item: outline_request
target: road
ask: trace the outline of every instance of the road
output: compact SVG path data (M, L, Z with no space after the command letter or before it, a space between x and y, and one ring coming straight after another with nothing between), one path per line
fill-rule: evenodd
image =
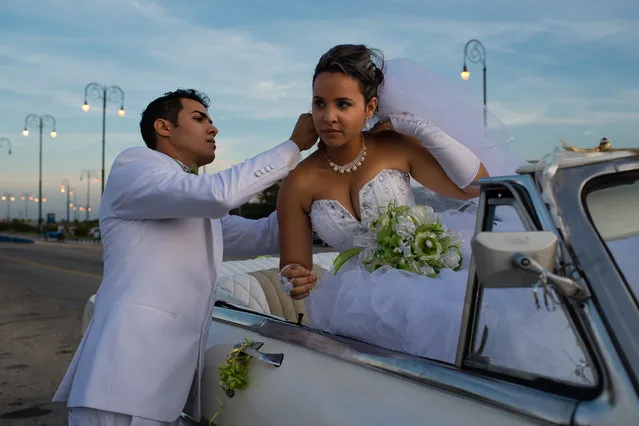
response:
M81 338L81 319L85 302L97 289L101 279L102 267L102 250L100 245L82 245L59 243L16 244L0 243L0 426L35 425L59 426L67 424L67 412L64 406L49 403L72 358L74 352Z
M38 241L34 244L0 243L0 426L67 426L67 410L63 405L50 403L81 339L81 323L84 307L88 298L98 290L103 266L101 245ZM325 251L329 249L316 247L314 251Z

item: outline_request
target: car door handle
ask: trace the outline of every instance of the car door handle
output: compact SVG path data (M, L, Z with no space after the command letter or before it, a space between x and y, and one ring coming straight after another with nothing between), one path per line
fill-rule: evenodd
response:
M258 350L265 344L262 342L253 342L249 345L245 345L243 351L243 352L252 357L276 367L280 367L283 361L284 354L280 353L275 353L271 354L267 353L264 353ZM234 345L234 349L238 349L242 347L243 343Z

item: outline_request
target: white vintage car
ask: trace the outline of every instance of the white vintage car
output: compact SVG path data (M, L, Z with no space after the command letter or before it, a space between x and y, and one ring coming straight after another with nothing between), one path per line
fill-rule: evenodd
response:
M478 204L478 218L456 362L452 365L387 350L345 337L319 332L305 326L303 305L286 297L277 282L278 258L226 262L216 290L218 295L207 345L203 387L203 418L193 419L183 413L183 424L210 424L226 426L431 425L639 425L639 173L639 150L615 151L603 146L591 153L562 152L518 170L518 175L483 179ZM565 325L574 335L582 366L588 366L588 385L565 377L574 377L575 363L557 366L557 376L514 369L488 348L500 345L486 345L486 333L476 327L482 314L480 300L497 291L528 291L543 269L548 270L548 281L560 296ZM230 351L247 339L257 343L245 352L251 357L247 387L228 397L219 385L219 366L223 365ZM491 232L494 219L502 211L514 211L520 219L521 230L514 233ZM336 253L315 254L316 265L329 268ZM85 311L84 328L91 318L92 298ZM538 333L544 336L544 320L539 315Z

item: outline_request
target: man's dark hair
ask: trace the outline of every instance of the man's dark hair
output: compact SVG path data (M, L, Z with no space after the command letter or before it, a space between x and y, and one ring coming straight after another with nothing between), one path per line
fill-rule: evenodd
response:
M157 137L154 125L155 121L160 118L168 120L176 127L178 127L178 114L184 108L180 99L190 99L199 102L208 110L210 100L207 96L193 89L179 89L172 92L167 92L161 97L156 99L149 104L143 112L140 124L140 129L142 137L148 147L155 150L157 147Z

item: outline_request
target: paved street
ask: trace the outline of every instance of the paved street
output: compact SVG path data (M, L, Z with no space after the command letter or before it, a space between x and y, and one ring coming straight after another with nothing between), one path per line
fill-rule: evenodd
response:
M14 426L21 425L40 425L55 426L67 424L65 407L49 403L67 367L80 340L81 318L85 302L96 290L100 282L102 270L102 251L100 245L78 245L61 243L17 244L0 243L0 425Z
M50 402L81 338L81 322L84 306L88 298L95 293L101 280L102 268L102 246L95 244L57 243L39 241L35 244L0 243L0 425L15 426L58 426L67 425L67 412L64 406ZM315 251L325 251L329 249L316 247Z

